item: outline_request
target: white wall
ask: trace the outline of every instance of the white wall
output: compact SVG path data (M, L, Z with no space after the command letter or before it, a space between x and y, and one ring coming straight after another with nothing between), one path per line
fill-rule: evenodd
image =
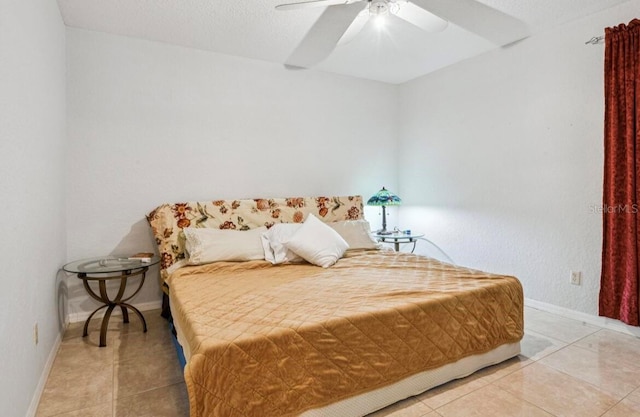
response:
M0 353L0 416L24 416L28 412L32 398L62 327L58 320L57 296L59 279L56 273L65 260L64 183L65 125L65 31L55 0L16 0L2 2L0 17L0 189L3 213L0 217L0 252L2 256L2 272L0 276ZM39 344L35 345L33 336L35 323L39 324Z
M467 61L402 85L400 91L401 113L399 193L406 201L400 213L403 225L423 232L447 251L458 263L490 271L516 275L522 280L527 298L595 315L599 288L602 224L601 215L591 211L601 203L603 160L603 45L584 45L591 37L603 34L606 27L628 22L638 14L640 1L635 0L623 5ZM583 271L583 286L569 285L569 270ZM422 251L427 251L427 245L420 245Z
M118 252L123 253L151 249L154 244L144 215L161 203L218 198L362 193L367 197L384 185L396 188L397 88L385 84L311 71L288 71L278 65L141 40L74 29L67 29L68 73L67 77L69 154L68 187L68 258L72 259ZM79 314L95 307L75 278L70 278L70 314ZM159 300L159 291L156 279L151 279L134 301L140 303Z

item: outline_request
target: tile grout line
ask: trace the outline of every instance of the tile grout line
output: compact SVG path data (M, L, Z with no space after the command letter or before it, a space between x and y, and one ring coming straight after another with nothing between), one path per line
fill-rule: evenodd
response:
M607 414L607 413L620 404L626 399L634 392L639 389L640 389L640 386L637 386L630 392L622 398L615 404L612 406L602 414L600 415L603 416Z

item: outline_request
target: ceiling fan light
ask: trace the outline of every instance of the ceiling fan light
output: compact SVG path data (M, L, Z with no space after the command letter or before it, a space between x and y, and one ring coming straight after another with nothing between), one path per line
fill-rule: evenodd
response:
M385 27L386 23L386 15L374 15L376 16L372 16L373 22L377 30L381 30Z

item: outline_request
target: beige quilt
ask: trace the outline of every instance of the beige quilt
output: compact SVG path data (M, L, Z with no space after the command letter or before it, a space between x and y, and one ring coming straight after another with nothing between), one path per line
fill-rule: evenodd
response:
M274 266L267 262L217 263L180 269L168 277L173 317L182 332L190 354L185 370L192 417L239 416L290 416L393 383L412 375L475 354L487 352L503 344L517 342L523 337L523 294L520 282L514 277L496 275L453 266L420 256L381 250L350 252L333 267L324 269L307 264Z

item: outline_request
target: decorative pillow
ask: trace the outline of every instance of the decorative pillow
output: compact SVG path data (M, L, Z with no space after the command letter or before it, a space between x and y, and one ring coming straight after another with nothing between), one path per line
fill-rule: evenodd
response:
M288 262L302 262L304 259L297 255L285 247L283 243L288 240L299 230L303 223L278 223L274 225L267 231L261 234L261 238L264 254L264 258L268 261L274 264L278 264Z
M325 268L332 266L338 259L342 257L349 246L345 240L334 230L325 223L318 219L313 214L309 214L307 218L300 228L289 240L284 242L284 246L295 253L299 255L307 261L315 265Z
M370 226L369 222L365 220L355 220L351 221L342 221L325 223L338 233L346 241L349 246L349 249L378 249L382 246L371 235Z
M261 244L260 235L266 231L266 227L262 227L245 231L215 229L209 228L183 228L186 239L185 248L189 256L187 264L196 265L220 261L243 261L264 259L264 251Z

